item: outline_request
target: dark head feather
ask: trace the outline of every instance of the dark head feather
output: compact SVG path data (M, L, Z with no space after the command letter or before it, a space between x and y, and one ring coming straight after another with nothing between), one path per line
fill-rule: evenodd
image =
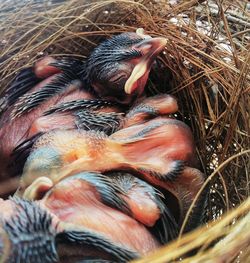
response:
M142 57L142 53L138 50L133 48L133 44L134 45L143 41L143 38L135 33L123 33L106 40L93 50L90 56L87 60L84 74L82 75L85 80L88 84L88 86L92 86L93 89L91 89L96 95L101 96L114 97L115 100L119 102L124 102L126 95L124 89L125 84L131 73L133 68L131 63L129 63L129 60ZM102 87L97 90L97 86Z
M42 209L37 203L17 198L12 198L10 199L15 205L15 210L14 214L9 219L2 222L3 228L5 230L9 237L11 244L10 255L9 253L8 263L24 262L45 263L57 262L58 258L55 245L56 226L53 226L52 222L52 218L49 213Z

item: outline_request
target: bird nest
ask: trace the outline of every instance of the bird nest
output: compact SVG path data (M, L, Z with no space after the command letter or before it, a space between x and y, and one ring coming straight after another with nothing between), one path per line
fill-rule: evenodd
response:
M190 126L194 134L198 156L207 179L201 192L208 189L209 193L204 219L205 226L179 239L144 259L136 262L169 262L181 258L185 262L246 262L250 255L250 214L249 159L250 151L249 124L250 104L249 89L250 77L249 73L250 63L249 40L250 22L247 13L250 7L246 0L236 1L200 1L196 0L180 1L149 0L135 1L126 0L86 1L26 1L13 5L13 1L5 1L0 4L0 28L1 32L0 53L1 90L7 87L20 69L32 65L38 58L50 53L55 57L73 56L84 59L100 41L114 34L136 30L139 26L152 36L161 36L167 38L168 42L164 51L158 59L152 70L146 91L150 94L164 91L175 96L178 100L180 109L178 117ZM1 193L13 182L2 185Z

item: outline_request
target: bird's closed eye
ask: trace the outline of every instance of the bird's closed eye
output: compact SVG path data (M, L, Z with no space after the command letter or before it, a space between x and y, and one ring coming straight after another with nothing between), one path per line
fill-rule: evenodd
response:
M110 81L114 83L120 82L121 80L127 77L126 74L122 73L121 74L117 74L114 76L110 78Z

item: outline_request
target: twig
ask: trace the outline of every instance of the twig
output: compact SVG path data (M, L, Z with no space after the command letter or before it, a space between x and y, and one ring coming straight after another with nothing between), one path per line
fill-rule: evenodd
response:
M241 25L245 27L250 28L250 25L249 18L246 17L237 13L237 14L228 10L225 13L225 18L230 22L235 23L239 25ZM212 16L218 16L219 14L219 10L217 6L209 4L207 7L208 7ZM196 10L198 13L202 13L201 7L203 7L205 8L205 6L198 6L196 9Z

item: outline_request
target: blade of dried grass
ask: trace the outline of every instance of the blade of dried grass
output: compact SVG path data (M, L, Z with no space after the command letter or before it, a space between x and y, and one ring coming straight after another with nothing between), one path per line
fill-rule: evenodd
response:
M135 263L163 263L172 262L183 256L187 253L205 244L211 244L211 242L223 237L229 233L232 233L232 236L228 235L225 240L225 242L230 241L234 241L232 247L228 248L225 247L225 244L223 239L210 251L206 251L206 254L192 257L190 258L182 259L182 262L208 262L209 257L213 255L213 253L218 252L220 257L227 257L231 250L235 254L239 253L242 247L238 247L239 242L235 242L235 240L240 240L240 244L245 246L246 248L249 243L250 237L249 233L250 229L250 212L250 197L244 202L236 209L231 211L226 215L219 221L211 223L207 226L205 226L196 230L195 231L184 236L180 239L171 243L152 254L144 258L132 262ZM248 213L244 218L238 221L238 223L231 224L236 218L246 215L244 214ZM214 259L217 260L218 259L215 255ZM240 235L237 233L240 232ZM237 238L234 236L237 235Z

